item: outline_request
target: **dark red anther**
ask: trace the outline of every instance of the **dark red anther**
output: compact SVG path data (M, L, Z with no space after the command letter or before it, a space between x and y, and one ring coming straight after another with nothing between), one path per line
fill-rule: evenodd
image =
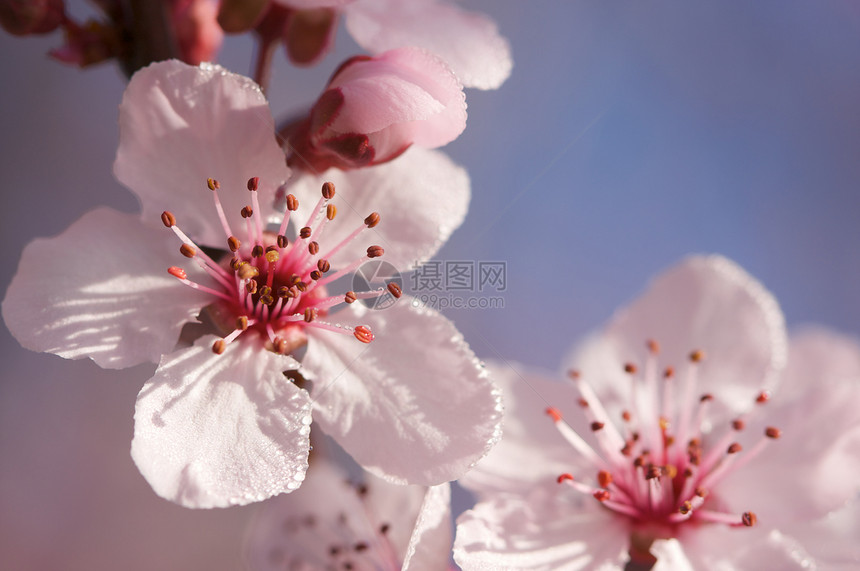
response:
M306 226L306 227L301 228L299 234L302 239L306 239L310 237L312 233L312 229L311 228Z
M188 258L193 258L196 254L196 250L192 247L186 244L182 244L180 248L180 253L184 256Z
M277 238L277 246L282 249L286 248L288 245L288 241L285 235L278 235Z
M634 374L638 371L635 365L631 363L625 363L624 367L624 371L629 374Z
M259 179L259 177L253 177L249 179L247 183L247 187L249 191L257 191L258 187Z
M579 398L577 402L578 405L582 408L588 408L589 404L587 400L583 398Z
M226 342L222 339L218 339L213 343L212 350L217 355L223 354L226 348Z
M373 212L364 219L365 225L369 228L373 228L379 224L380 220L380 216L378 212Z
M251 255L252 257L257 258L263 256L264 250L262 246L258 244L252 248Z
M628 457L632 456L632 451L633 445L632 441L627 440L625 444L620 451L623 456Z
M238 251L241 246L241 242L234 236L229 236L227 240L227 244L230 251L234 253Z
M287 207L289 211L295 211L298 209L299 205L298 199L292 194L288 194L286 197L286 201Z
M398 284L391 282L387 285L387 289L391 295L398 299L402 296L402 290Z
M344 301L348 304L350 304L354 303L357 299L355 292L351 291L347 291L344 297Z
M605 424L603 422L595 421L591 423L590 427L592 431L596 432L604 428Z
M174 226L176 223L176 219L174 215L169 211L164 211L161 216L161 219L164 225L169 228Z
M611 495L607 490L598 490L593 493L593 495L599 502L604 502L610 499Z
M665 379L669 379L673 377L674 375L674 368L670 366L665 369L664 373L664 377Z
M655 355L660 353L660 346L658 342L652 339L647 340L646 345L650 353Z
M305 322L309 323L313 322L316 318L318 314L318 310L315 308L306 308L304 314L304 318Z
M368 258L376 258L382 256L384 253L384 249L378 245L374 245L367 248L367 254Z
M611 473L605 470L602 470L598 472L597 480L601 488L607 488L612 483L613 479Z
M757 522L757 518L754 512L744 512L742 515L742 522L744 526L750 527L754 526Z
M286 286L280 286L277 291L278 298L287 299L293 296L291 296L290 288Z
M736 431L742 431L745 427L745 422L744 420L739 418L732 421L732 428Z
M327 259L322 259L318 260L317 265L318 270L322 273L327 273L331 268L331 266Z
M632 416L630 412L626 410L623 410L621 416L623 421L626 422L630 422L632 418Z
M307 285L304 281L300 281L296 283L294 287L300 292L304 293L307 289Z
M697 349L691 352L689 356L690 361L696 363L700 362L704 359L705 355L702 350Z
M390 529L390 524L386 523L385 523L380 526L379 530L380 534L385 535Z
M335 196L335 185L331 182L324 182L321 189L322 195L325 199L330 200Z
M645 477L648 480L659 478L663 475L663 471L661 467L656 465L652 465L647 468L646 472Z
M175 266L171 266L168 270L168 273L179 279L183 280L187 279L187 275L185 271L181 268Z
M559 422L562 420L562 416L560 412L557 408L553 407L548 407L544 412L551 417L554 422Z
M756 398L756 403L761 404L763 404L769 401L770 397L770 393L767 391L761 391L757 397Z
M258 285L256 281L257 280L251 279L245 284L245 288L247 292L248 293L252 295L253 295L257 293Z
M253 216L253 210L251 206L246 206L241 209L241 216L244 218L249 218Z
M355 544L354 549L355 551L360 552L366 551L369 547L370 546L366 543L364 542L360 542Z
M212 178L208 178L207 181L207 185L210 190L214 191L220 188L220 184L217 180Z
M563 473L557 477L557 481L558 483L562 483L568 480L573 481L574 477L569 473Z
M360 341L364 343L369 343L373 341L374 337L371 331L367 326L360 325L355 328L354 332L354 336Z
M739 443L735 442L730 445L727 450L727 454L735 454L741 451L742 447Z
M322 273L318 270L314 270L310 272L309 276L313 281L317 281L322 278Z
M230 264L230 268L235 271L236 271L241 267L247 263L237 257L235 257L231 259Z
M320 248L318 242L314 241L311 241L308 245L308 250L311 255L315 255L319 253Z
M773 427L767 427L765 431L765 435L769 438L776 439L780 438L781 434L781 430L777 428Z
M333 220L335 217L337 213L337 209L335 205L333 204L328 204L326 207L326 218L329 220Z
M705 402L712 401L714 397L712 396L714 395L709 394L705 393L707 394L703 394L700 398L700 402L704 403Z

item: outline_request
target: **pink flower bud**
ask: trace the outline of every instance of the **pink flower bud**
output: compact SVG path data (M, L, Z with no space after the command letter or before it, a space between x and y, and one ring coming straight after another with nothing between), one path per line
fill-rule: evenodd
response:
M417 48L402 48L383 53L376 57L358 56L349 59L336 71L327 88L312 109L309 117L290 129L289 135L293 153L289 160L291 166L321 171L331 167L350 169L379 164L397 157L413 144L426 148L440 147L455 139L465 129L466 117L465 95L459 81L443 61L431 53Z
M172 0L171 13L174 29L182 60L193 65L208 61L214 61L223 39L223 32L218 22L218 4L213 0Z
M51 32L58 28L63 21L64 9L63 0L0 0L0 26L9 33L15 35L43 34Z

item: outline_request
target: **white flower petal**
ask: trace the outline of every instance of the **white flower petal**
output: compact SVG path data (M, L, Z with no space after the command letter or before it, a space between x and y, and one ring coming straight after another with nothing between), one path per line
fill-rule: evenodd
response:
M284 156L275 138L273 120L265 98L257 85L249 79L210 64L193 67L177 61L168 61L153 64L137 72L126 89L120 109L120 142L114 169L116 177L140 198L144 219L155 223L165 209L176 214L179 226L192 238L202 244L225 248L225 239L207 183L209 177L219 180L221 187L219 194L233 233L244 233L245 223L240 214L242 207L252 204L246 182L253 177L259 177L259 201L264 219L270 214L275 191L289 175Z
M515 569L574 571L589 569L611 569L622 571L629 533L620 521L597 503L553 482L534 489L528 496L497 495L492 501L482 502L458 518L454 549L454 558L464 571L481 570ZM577 500L582 500L581 505L571 505Z
M249 504L299 487L307 468L311 414L311 404L308 395L283 376L282 371L297 368L296 360L261 349L258 339L241 338L228 345L224 353L216 356L211 349L215 336L204 336L191 346L164 357L155 375L145 384L138 397L135 414L135 434L132 443L132 457L143 475L160 496L188 507L202 508Z
M428 487L424 496L403 562L402 571L418 571L439 569L443 571L447 569L453 541L453 532L451 520L450 491L450 485L446 484Z
M24 249L19 267L2 304L3 317L8 327L23 346L31 350L50 352L69 359L90 358L104 368L122 368L149 361L157 362L162 354L174 349L183 324L193 319L208 301L206 296L180 283L167 273L167 268L183 259L178 252L178 242L171 231L143 225L136 216L102 208L86 214L62 234L53 238L35 240ZM189 277L195 273L189 268Z
M516 363L491 363L488 367L494 380L503 391L505 407L502 438L492 451L458 482L482 497L495 493L524 493L537 482L555 480L560 474L573 471L584 461L562 436L546 412L547 407L555 407L562 415L563 421L587 438L591 432L587 427L575 393L571 386L537 374Z
M324 252L332 248L360 226L366 216L375 211L380 214L381 221L375 228L366 230L338 254L329 259L334 267L340 267L366 254L367 247L376 243L385 249L384 260L404 272L433 256L465 218L470 199L470 182L466 171L441 152L413 147L395 160L378 166L348 171L330 169L319 175L303 174L290 183L289 191L298 196L300 208L296 213L301 225L307 220L319 196L322 183L328 181L334 182L338 191L333 203L338 206L337 217L328 225L321 247Z
M459 478L478 460L486 454L498 438L501 410L498 393L485 371L452 323L436 312L413 306L405 296L386 310L366 312L365 322L375 334L375 340L367 346L350 336L309 329L309 344L301 365L314 384L311 393L315 403L315 418L325 432L330 435L367 470L392 482L433 485Z
M361 0L345 8L347 29L359 45L376 54L399 47L412 46L424 48L434 52L447 62L465 86L481 89L496 89L509 77L513 64L507 40L499 34L496 24L485 15L464 10L451 3L434 0Z
M715 398L712 411L728 409L734 412L751 408L756 395L763 389L772 390L785 364L788 347L783 316L775 299L763 286L732 261L716 255L691 257L657 277L646 292L628 307L616 313L604 333L581 349L572 361L572 368L577 368L600 395L610 401L630 392L630 378L622 369L626 362L643 365L647 355L646 340L656 340L660 346L660 367L673 366L681 380L685 374L692 350L704 350L705 358L699 367L696 394L711 393ZM625 396L622 406L629 404Z

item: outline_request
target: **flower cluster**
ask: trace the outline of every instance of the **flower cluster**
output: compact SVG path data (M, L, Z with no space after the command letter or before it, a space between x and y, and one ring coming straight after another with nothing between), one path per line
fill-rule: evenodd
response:
M510 49L491 19L442 0L184 0L96 3L102 18L82 24L69 16L64 0L0 0L0 25L17 36L65 31L66 43L51 55L80 67L115 58L130 78L119 108L119 143L113 174L140 202L139 214L100 208L87 213L60 235L29 243L2 303L3 321L22 346L115 369L150 363L155 370L136 396L131 457L156 494L187 508L216 508L264 502L247 531L244 554L251 569L446 570L452 557L463 569L718 569L851 567L860 561L856 544L860 483L860 344L816 329L789 338L780 306L768 290L734 263L718 255L688 257L656 278L647 292L574 350L560 379L503 361L484 366L451 320L411 298L395 280L375 290L347 282L368 263L383 260L395 268L417 267L431 259L466 218L471 191L468 174L439 150L466 130L466 88L497 89L511 73ZM314 103L298 116L277 125L268 107L267 78L279 45L295 65L317 65L329 53L340 21L367 52L340 62ZM253 80L214 64L225 33L249 32L258 40ZM478 500L453 523L450 482L458 479ZM384 296L394 302L383 308L363 304Z

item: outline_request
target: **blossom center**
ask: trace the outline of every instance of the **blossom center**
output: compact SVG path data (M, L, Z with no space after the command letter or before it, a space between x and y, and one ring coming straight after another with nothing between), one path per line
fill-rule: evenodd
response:
M719 429L710 431L709 412L715 397L696 393L697 375L705 354L700 349L690 353L685 373L679 377L671 366L659 371L658 363L659 345L649 340L647 361L642 371L632 363L622 365L632 384L628 406L621 412L618 424L613 423L596 394L577 371L572 371L569 377L580 393L579 405L589 424L595 447L564 422L559 411L551 407L546 411L562 434L591 467L594 482L579 479L584 475L560 474L558 481L581 493L591 495L607 509L628 520L635 534L656 538L677 537L680 526L688 522L719 523L737 527L752 526L757 522L754 512L732 513L725 512L718 493L719 482L759 455L769 442L780 437L779 429L768 427L761 438L747 451L735 440L747 424L744 416L734 419L720 436ZM770 396L763 390L755 400L758 405L764 405Z
M180 253L199 265L214 281L212 287L189 280L186 270L176 266L169 267L168 272L184 284L213 296L213 302L207 307L209 316L224 336L214 342L212 349L216 354L223 353L227 345L247 332L256 333L266 341L267 348L281 354L291 353L306 343L305 329L311 327L352 335L364 344L373 341L373 334L367 326L360 325L354 328L342 324L323 321L331 309L342 304L351 304L357 299L378 296L385 292L350 292L337 296L328 295L326 285L351 272L368 259L383 256L384 250L378 246L370 246L364 255L336 271L332 269L329 259L357 237L363 229L376 227L380 220L378 213L372 213L346 238L327 250L321 244L328 224L335 219L337 208L332 202L336 189L330 181L323 184L322 195L308 220L291 243L286 236L291 214L299 208L298 200L291 193L286 200L287 208L277 233L263 226L257 193L259 180L255 177L248 180L251 203L240 210L245 226L242 240L230 227L218 196L220 185L214 178L207 181L225 236L227 251L214 259L190 239L178 226L175 216L167 210L162 215L162 222L181 239Z

